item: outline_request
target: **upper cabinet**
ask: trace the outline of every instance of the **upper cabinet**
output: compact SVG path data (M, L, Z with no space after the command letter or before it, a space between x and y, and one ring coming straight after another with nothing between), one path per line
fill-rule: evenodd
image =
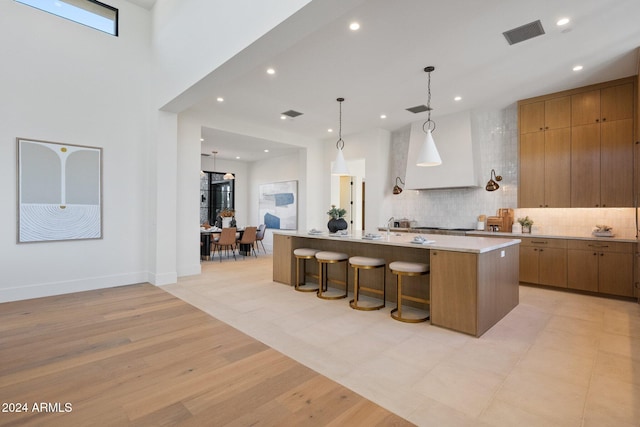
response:
M635 116L636 78L627 78L610 82L553 94L519 102L520 163L519 196L519 207L633 207L633 155Z
M520 154L519 207L570 207L570 190L571 96L565 96L527 104L520 105Z

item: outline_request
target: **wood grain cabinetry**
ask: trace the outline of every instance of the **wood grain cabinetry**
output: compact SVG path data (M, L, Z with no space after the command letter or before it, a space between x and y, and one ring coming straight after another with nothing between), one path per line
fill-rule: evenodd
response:
M634 296L633 281L633 265L634 243L575 240L571 240L568 245L567 256L567 275L569 288L620 296L630 297Z
M634 129L638 120L635 106L637 97L636 78L632 77L520 101L519 106L519 126L520 142L518 207L632 207L634 202L633 193L634 151Z
M571 119L571 100L569 96L520 105L520 176L519 207L569 207L570 199L570 159L571 135L570 131Z
M431 320L432 324L467 333L474 336L480 336L515 307L519 301L518 286L512 286L518 280L518 246L511 246L481 254L435 250L430 252Z
M571 142L571 207L633 207L633 182L631 178L633 172L634 86L633 81L609 87L589 91L571 96L572 125Z
M523 282L544 285L559 287L567 287L567 241L562 239L522 238L520 249L520 267L519 280Z

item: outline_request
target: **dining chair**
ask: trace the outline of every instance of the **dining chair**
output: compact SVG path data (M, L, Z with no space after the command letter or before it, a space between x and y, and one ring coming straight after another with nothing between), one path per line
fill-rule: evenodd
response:
M216 248L218 251L221 263L222 255L222 248L226 248L225 249L228 258L228 251L230 248L235 261L236 259L235 255L236 243L236 228L223 228L220 235L218 239L214 241L213 251L215 256Z
M257 258L257 254L254 247L256 242L257 228L258 227L252 226L245 227L241 238L236 242L240 245L240 250L245 257L247 253L252 251Z
M266 251L263 242L263 240L265 236L266 228L266 224L260 224L258 227L256 235L256 241L255 245L257 250L258 249L258 245L259 243L262 247L263 251L266 255Z

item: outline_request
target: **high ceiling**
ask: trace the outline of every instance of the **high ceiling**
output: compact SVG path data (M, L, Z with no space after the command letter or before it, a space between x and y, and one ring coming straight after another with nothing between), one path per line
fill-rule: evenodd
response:
M283 40L281 45L262 43L259 56L251 46L207 77L209 89L190 108L197 112L316 139L336 138L326 129L338 127L338 97L343 97L343 136L377 127L393 131L411 122L426 119L426 113L412 114L405 109L427 103L427 74L422 70L429 65L436 66L431 78L433 118L462 110L506 107L521 99L637 74L638 50L640 43L640 0L396 0L344 0L354 6L330 19L313 9L321 0L314 0L262 39ZM510 46L502 33L539 19L546 34ZM229 146L223 137L211 142L206 134L202 152L220 151L219 158L235 158L233 147L239 144L237 137ZM291 109L304 113L298 118L281 120L281 113ZM556 23L562 17L570 18L570 24L559 28ZM310 13L315 13L315 31L309 31ZM361 24L359 31L350 31L349 24L355 20ZM225 72L224 85L214 82ZM583 71L573 72L574 65L583 65ZM275 68L275 75L265 73L268 67ZM233 78L229 78L229 69L234 69ZM462 96L462 101L454 101L454 96ZM222 96L225 102L215 101Z

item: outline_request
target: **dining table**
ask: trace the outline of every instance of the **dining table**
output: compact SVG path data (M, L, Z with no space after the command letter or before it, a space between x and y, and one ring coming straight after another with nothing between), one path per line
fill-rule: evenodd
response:
M222 229L214 226L215 227L204 228L206 227L200 227L201 241L201 260L210 260L211 255L211 250L212 238L214 239L222 233ZM250 253L251 249L249 245L241 245L238 249L240 254L246 255ZM245 228L237 228L236 233L236 239L241 239Z

